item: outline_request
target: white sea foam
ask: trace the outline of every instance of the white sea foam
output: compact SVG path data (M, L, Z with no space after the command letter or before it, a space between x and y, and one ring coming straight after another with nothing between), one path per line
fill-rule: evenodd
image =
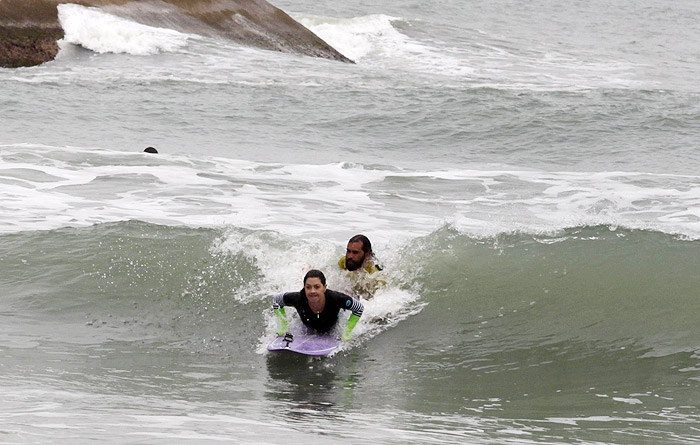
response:
M396 72L412 72L460 79L463 85L471 83L476 87L489 87L503 89L570 90L604 87L624 88L641 86L635 73L635 66L616 60L585 60L575 55L558 52L546 46L523 49L513 42L504 42L500 36L492 36L480 31L470 31L464 36L466 45L458 47L434 39L423 40L405 35L396 24L400 22L406 23L404 19L380 14L343 19L296 14L295 18L339 51L362 65L377 66Z
M472 170L414 171L346 164L270 164L219 158L207 158L23 145L3 146L0 156L0 232L50 229L70 225L79 225L135 219L162 224L219 227L229 226L254 230L261 228L287 236L344 241L349 226L358 231L370 231L388 240L403 240L427 234L448 223L475 236L485 236L514 231L533 233L551 232L568 227L603 224L656 230L700 238L700 176L615 172L560 172Z
M356 61L361 60L370 55L378 52L383 55L392 50L399 50L411 44L410 39L396 30L391 23L398 18L380 14L345 19L304 15L294 15L298 21L336 49L348 57Z
M98 53L123 53L135 55L148 55L163 52L173 52L184 47L192 36L169 29L151 27L140 24L105 13L96 8L91 8L73 4L60 4L58 8L58 15L65 34L63 42L78 45Z
M364 66L375 66L396 73L411 71L429 74L458 75L471 75L472 68L462 63L458 58L438 46L412 38L400 31L395 25L401 18L380 14L371 15L344 19L303 15L294 15L297 20L343 54Z

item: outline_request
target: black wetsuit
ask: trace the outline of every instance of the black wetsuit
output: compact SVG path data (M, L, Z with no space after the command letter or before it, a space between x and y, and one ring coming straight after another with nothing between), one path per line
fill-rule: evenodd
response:
M326 290L325 295L325 306L321 313L314 313L310 307L306 296L304 290L297 292L289 292L276 295L273 299L273 308L276 309L286 306L291 306L295 307L303 323L308 327L320 332L328 332L337 324L339 309L350 310L359 318L362 314L364 307L360 301L343 293L331 290Z

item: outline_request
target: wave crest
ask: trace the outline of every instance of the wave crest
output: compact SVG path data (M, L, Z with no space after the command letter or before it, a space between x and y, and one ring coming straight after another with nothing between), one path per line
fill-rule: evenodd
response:
M65 32L63 42L78 45L98 53L123 53L135 55L150 55L165 52L175 52L186 46L189 38L194 37L170 29L156 28L140 24L105 13L96 8L91 8L73 4L60 4L58 8L59 21Z

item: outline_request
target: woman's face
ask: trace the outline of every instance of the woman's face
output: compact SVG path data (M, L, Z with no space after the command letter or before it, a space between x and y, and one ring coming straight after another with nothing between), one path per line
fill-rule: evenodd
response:
M322 284L320 278L316 277L310 277L304 282L304 287L305 293L307 298L310 303L317 303L322 302L325 296L326 285Z

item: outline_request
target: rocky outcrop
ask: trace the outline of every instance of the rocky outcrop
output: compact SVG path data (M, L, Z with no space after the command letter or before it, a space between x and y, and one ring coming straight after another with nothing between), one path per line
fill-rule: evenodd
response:
M7 0L0 0L0 67L15 67L36 65L53 59L58 51L57 40L63 37L63 31L58 21L55 2L31 0L13 1Z
M71 3L100 8L106 12L147 25L177 30L183 32L227 39L249 46L284 52L301 54L346 62L352 62L282 11L264 0L0 0L0 67L30 66L53 60L58 52L57 40L63 38L63 31L58 20L57 5L63 3Z
M31 66L40 64L53 59L58 52L59 48L56 41L63 37L63 32L61 28L37 27L26 26L16 27L0 26L0 67L14 68L24 66Z

